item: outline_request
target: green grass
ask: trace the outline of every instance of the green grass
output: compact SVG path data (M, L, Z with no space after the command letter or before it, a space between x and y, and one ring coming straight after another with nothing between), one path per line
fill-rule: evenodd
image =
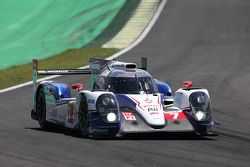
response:
M82 48L78 49L73 49L66 51L62 53L46 59L38 61L38 68L41 69L56 69L75 68L80 67L88 64L90 58L93 57L101 58L105 58L112 55L118 51L118 49L96 48ZM6 88L12 86L32 80L32 65L31 63L23 65L17 66L2 70L0 70L0 79L1 77L0 85L0 89Z

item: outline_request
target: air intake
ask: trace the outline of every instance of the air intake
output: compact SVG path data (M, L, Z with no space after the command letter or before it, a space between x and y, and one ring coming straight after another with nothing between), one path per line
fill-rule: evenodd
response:
M136 69L137 67L138 66L134 63L129 63L121 62L117 62L113 64L112 63L111 68L115 69L119 69L123 70L128 69Z
M129 69L136 69L137 65L136 67L136 64L132 63L133 64L126 64L126 68Z

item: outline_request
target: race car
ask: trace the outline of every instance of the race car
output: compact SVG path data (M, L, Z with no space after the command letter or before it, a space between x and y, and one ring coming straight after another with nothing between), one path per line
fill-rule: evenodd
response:
M147 58L142 58L142 67L138 68L136 63L121 62L114 60L109 60L90 58L90 65L88 69L70 69L48 70L38 70L38 65L37 60L33 60L33 82L34 86L33 97L33 108L31 112L31 117L39 122L40 128L49 128L51 124L57 124L69 128L79 130L80 134L85 137L114 136L122 136L126 134L137 133L153 133L176 132L194 132L199 135L207 135L211 127L214 123L211 116L211 104L209 94L207 89L192 87L192 81L185 81L180 89L173 94L171 88L167 83L154 79L147 70ZM76 83L70 86L64 83L56 81L44 81L37 84L37 76L40 75L90 75L92 86L88 89L84 89L84 85L80 83ZM75 94L74 98L71 94Z

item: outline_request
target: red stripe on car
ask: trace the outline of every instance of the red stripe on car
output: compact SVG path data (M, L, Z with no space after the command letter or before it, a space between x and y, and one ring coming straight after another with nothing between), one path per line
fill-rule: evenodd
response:
M165 119L168 120L180 120L187 119L187 118L184 112L171 112L167 113L168 112L164 113Z

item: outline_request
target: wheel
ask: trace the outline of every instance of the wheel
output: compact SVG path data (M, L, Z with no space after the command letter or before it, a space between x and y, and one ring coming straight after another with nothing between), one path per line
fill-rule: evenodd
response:
M39 91L37 100L36 109L37 113L37 117L39 124L42 129L45 129L49 127L48 123L46 121L46 103L43 89L42 87Z
M199 131L200 136L207 136L208 135L210 131L210 127L202 127Z
M89 118L88 111L87 100L85 96L83 96L81 100L80 107L78 115L79 121L79 131L81 136L85 137L89 137Z

